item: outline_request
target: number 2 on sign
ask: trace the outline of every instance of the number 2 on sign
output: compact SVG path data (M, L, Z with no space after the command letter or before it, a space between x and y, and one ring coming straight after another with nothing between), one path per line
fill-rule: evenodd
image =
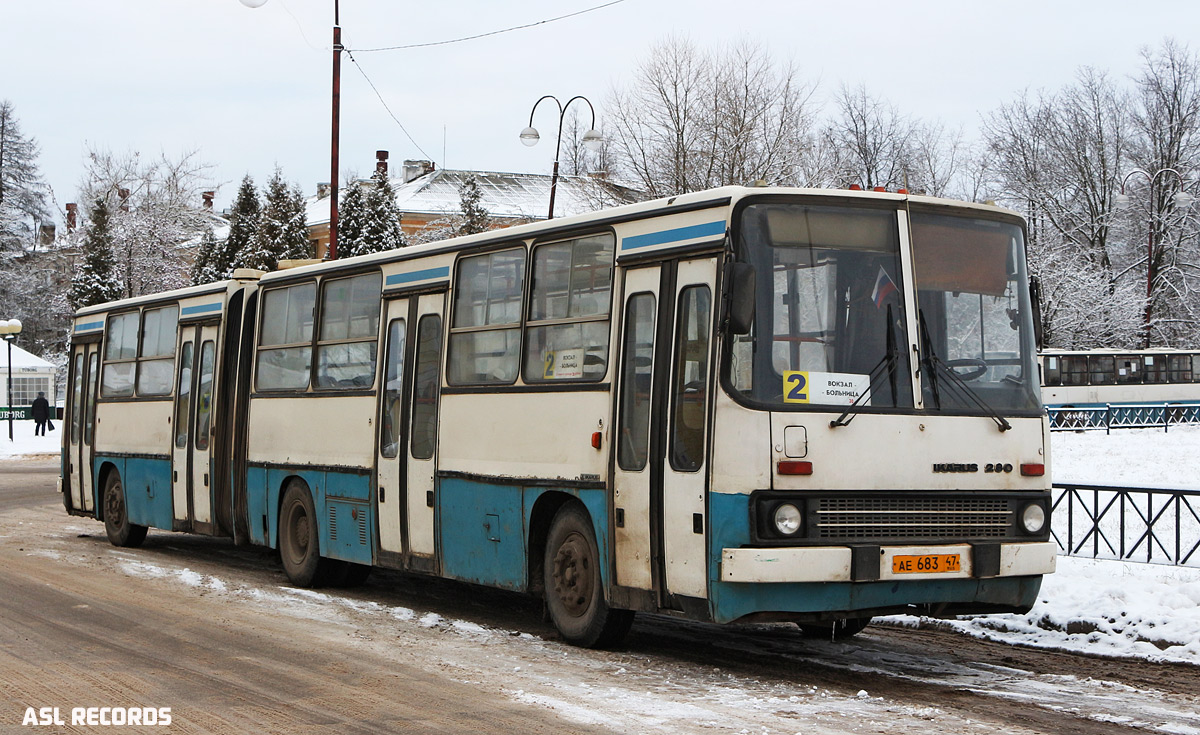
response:
M784 402L789 403L809 403L808 384L808 373L803 371L785 371L783 375L784 389L783 394Z

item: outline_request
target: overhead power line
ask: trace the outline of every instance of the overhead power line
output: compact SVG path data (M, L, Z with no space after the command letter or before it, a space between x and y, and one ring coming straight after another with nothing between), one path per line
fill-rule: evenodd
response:
M446 45L468 41L551 23L598 10L624 2L626 0L611 0L613 1L596 6L564 15L535 22L480 34L460 38L430 42L397 46L361 49L354 50L362 53L410 49Z

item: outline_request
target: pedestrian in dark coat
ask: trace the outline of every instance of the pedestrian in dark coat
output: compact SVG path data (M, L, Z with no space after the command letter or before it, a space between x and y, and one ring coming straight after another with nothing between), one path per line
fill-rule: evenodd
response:
M46 429L46 425L50 418L50 409L48 401L45 397L43 392L38 391L38 397L33 400L31 408L32 416L35 422L35 436L39 435L44 436Z

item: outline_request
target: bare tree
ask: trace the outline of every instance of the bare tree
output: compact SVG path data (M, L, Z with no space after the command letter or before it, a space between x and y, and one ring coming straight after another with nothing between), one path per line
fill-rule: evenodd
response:
M843 85L835 98L836 114L826 126L823 135L833 154L833 185L843 187L856 184L868 189L876 187L898 188L910 186L909 175L914 169L914 145L918 127L911 117L903 114L893 105L868 93L864 84L854 88Z
M801 157L812 147L811 129L814 112L811 105L813 87L801 81L796 64L776 62L762 47L745 41L719 53L703 52L686 39L675 37L660 43L640 65L634 82L626 89L616 89L609 95L607 125L612 141L612 167L655 198L729 184L743 184L762 179L770 183L796 183L803 168Z

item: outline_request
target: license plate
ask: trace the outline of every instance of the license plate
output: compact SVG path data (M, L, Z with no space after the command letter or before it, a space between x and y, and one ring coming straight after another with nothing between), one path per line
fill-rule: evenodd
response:
M947 554L945 555L897 555L892 558L892 574L906 574L910 573L919 574L953 573L961 571L960 554Z

